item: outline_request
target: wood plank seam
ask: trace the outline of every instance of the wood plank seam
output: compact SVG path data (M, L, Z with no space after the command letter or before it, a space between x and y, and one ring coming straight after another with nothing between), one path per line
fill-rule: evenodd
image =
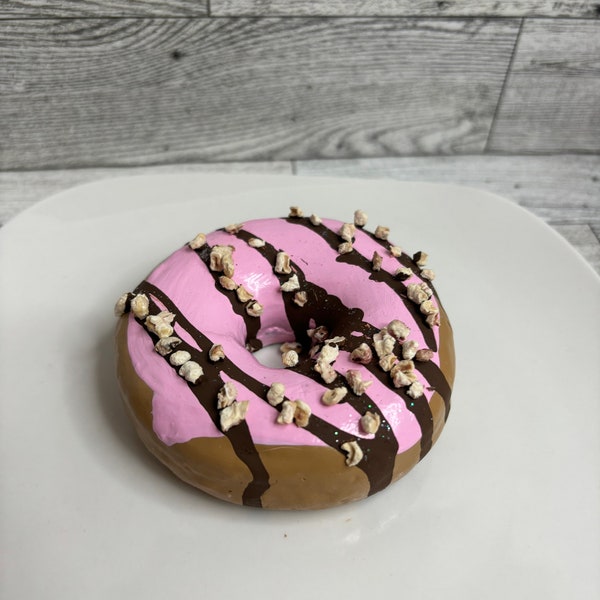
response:
M505 75L498 99L487 136L483 152L488 154L490 141L491 140L500 110L502 101L503 100L508 80L510 76L521 37L522 32L525 19L521 18L519 25L519 29L516 36L515 41Z
M66 16L0 16L0 22L33 21L106 20L135 19L141 21L164 20L178 20L185 21L204 20L208 18L212 20L227 20L231 21L240 19L265 20L273 19L294 20L338 20L350 19L355 20L384 19L388 21L403 20L478 21L476 20L496 21L517 20L522 21L526 20L551 21L557 20L558 17L529 15L525 17L517 16L477 14L464 16L456 15L423 15L418 13L402 15L381 15L376 13L362 14L354 14L350 13L330 15L326 14L312 14L304 15L292 14L240 13L233 16L214 14L211 10L211 0L206 0L207 12L203 14L191 15L148 15L140 16L133 13ZM570 21L594 22L600 18L595 16L586 17L582 16L575 17L560 17L561 20Z
M597 65L600 48L600 21L565 19L525 19L518 50L509 75L507 86L488 146L491 151L506 150L525 153L546 148L567 152L573 148L590 150L596 153L600 151L600 115L598 103L593 101L600 93L600 82Z
M316 14L284 14L276 12L272 13L260 13L252 12L241 12L234 15L217 14L213 13L209 14L211 19L235 19L239 18L266 19L272 18L291 19L363 19L382 18L390 20L399 19L409 19L472 20L483 19L487 20L528 19L545 20L550 21L558 19L573 21L595 21L599 19L598 15L580 16L556 16L529 14L525 16L519 15L498 15L486 13L476 13L468 15L434 15L418 13L411 13L399 15L389 15L378 13L367 13L355 14L351 13L335 14L322 13ZM106 18L90 16L80 18ZM175 18L189 18L187 17L171 17ZM122 18L117 16L113 18Z
M68 164L62 165L36 166L29 167L23 166L17 166L9 168L0 168L0 175L5 172L16 173L26 173L42 171L59 171L66 170L73 171L97 168L107 169L148 168L168 165L175 167L193 162L199 165L215 165L231 163L238 164L262 162L290 162L292 169L297 169L298 163L314 160L335 162L341 160L381 159L446 158L450 157L463 158L474 156L499 157L533 157L540 156L547 157L567 155L580 156L600 156L598 152L592 150L568 149L566 150L531 151L503 151L495 150L479 154L468 151L449 154L435 154L414 152L410 154L389 154L384 156L326 157L287 159L277 159L261 161L255 158L239 159L230 159L216 158L215 160L177 161L168 162L164 160L159 160L147 162L142 161L138 163L104 162L94 165L72 166Z
M167 0L160 2L156 0L140 0L136 3L125 0L116 0L71 2L67 0L3 0L0 9L0 18L79 17L170 16L185 17L209 11L211 15L231 17L242 16L276 16L283 17L306 16L350 17L359 15L389 17L422 17L445 18L451 17L516 18L556 18L571 19L575 18L591 20L600 17L600 4L595 0L516 0L501 2L490 0L373 0L367 2L356 2L351 0Z

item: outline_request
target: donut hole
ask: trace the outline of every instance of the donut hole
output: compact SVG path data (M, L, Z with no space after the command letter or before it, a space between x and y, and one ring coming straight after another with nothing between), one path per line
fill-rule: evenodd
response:
M282 355L280 349L280 343L275 343L263 347L253 353L253 355L259 363L266 367L274 369L284 369L285 367L282 361Z

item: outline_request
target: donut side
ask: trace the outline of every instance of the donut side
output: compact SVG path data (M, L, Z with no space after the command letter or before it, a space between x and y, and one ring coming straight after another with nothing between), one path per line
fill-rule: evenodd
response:
M128 351L127 334L128 318L120 318L116 335L117 359L117 371L125 406L139 437L149 451L181 480L217 498L240 505L244 504L243 495L252 481L252 475L246 464L239 459L227 437L195 438L187 442L167 445L158 438L152 427L152 402L153 392L135 371ZM329 447L257 445L257 450L269 474L268 488L261 498L263 508L300 510L307 509L320 509L366 498L369 494L369 482L364 472L356 468L348 468L342 455ZM455 362L452 328L444 311L442 315L440 331L440 356L441 368L450 384L454 382ZM421 459L421 444L419 442L395 457L392 481L398 480L412 469ZM435 392L430 402L433 421L433 440L437 440L445 424L446 410L444 400Z
M122 318L119 322L116 335L117 357L117 372L125 407L143 444L153 455L183 481L219 499L242 505L244 492L252 481L252 473L236 454L227 437L205 438L196 438L184 443L178 443L168 446L157 437L152 426L152 402L153 392L137 374L132 364L127 345L127 318ZM262 507L273 509L317 509L346 503L366 497L369 491L369 483L363 472L357 469L348 469L341 453L326 447L257 445L257 450L269 474L268 488L262 497Z
M117 375L124 404L139 437L148 450L178 477L189 484L220 499L242 505L242 494L252 480L252 476L247 466L237 458L227 437L196 438L184 443L167 445L158 438L153 428L153 416L152 403L154 392L137 374L131 360L127 340L128 318L121 318L117 326L116 337Z

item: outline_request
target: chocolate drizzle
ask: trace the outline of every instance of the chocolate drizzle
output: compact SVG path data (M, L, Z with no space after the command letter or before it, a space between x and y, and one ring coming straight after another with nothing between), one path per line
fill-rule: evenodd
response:
M444 402L445 408L445 420L447 420L450 410L450 405L451 389L444 375L439 367L434 362L417 362L415 365L429 383L441 396ZM415 275L419 276L422 270L416 263L414 259L405 253L403 253L397 258L403 266L411 269ZM389 250L391 245L388 241L377 238L372 232L360 228L364 233L383 248ZM432 281L428 279L427 284L431 289L440 307L443 307L436 289ZM419 311L421 328L421 332L431 331L425 322L424 316ZM405 301L405 305L410 309L416 306L407 299L405 294L401 294ZM431 350L436 350L436 346L431 346Z
M296 263L292 262L292 270L298 277L301 289L307 292L308 301L302 308L293 302L293 293L282 292L285 310L296 341L302 344L304 350L301 354L300 361L294 370L330 388L346 383L339 375L335 381L330 384L324 383L319 374L312 369L314 362L307 356L311 341L307 333L313 319L319 326L325 326L329 332L329 337L341 336L350 339L353 332L361 332L365 336L372 336L377 330L363 320L364 312L359 308L347 308L339 298L307 280L302 270ZM373 400L366 393L359 397L350 390L345 399L361 416L369 410L378 412L381 418L381 425L374 439L360 439L360 444L366 457L358 466L364 470L370 480L370 494L380 491L391 482L395 458L398 448L398 443L391 427ZM278 250L265 240L265 246L256 249L272 267L275 263ZM247 242L256 236L244 229L234 235ZM337 432L337 449L343 442L355 440L354 436L343 437L343 432ZM289 275L282 275L274 272L281 284L288 280ZM310 423L316 418L312 416L307 429L311 430ZM320 438L331 446L330 441ZM365 339L354 337L354 341Z
M199 363L204 370L204 374L197 384L188 384L190 388L217 428L220 429L220 421L216 401L218 392L225 383L220 376L221 369L236 380L242 372L231 361L224 359L226 369L208 360L208 353L213 344L209 339L200 332L187 320L170 299L159 289L148 281L144 281L136 288L135 293L142 293L155 298L168 310L176 315L176 323L185 330L194 340L201 351L182 341L177 350L187 350L191 355L193 360ZM223 434L229 439L236 454L249 469L252 475L252 480L243 493L243 501L245 505L260 507L262 494L269 488L268 473L258 453L246 422L242 421L239 425L230 429ZM161 309L151 300L150 305L152 313L157 314ZM154 341L158 341L158 337L144 328ZM142 321L136 319L142 326ZM170 358L166 356L167 363Z
M371 261L355 251L344 254L337 255L336 262L348 264L358 267L369 273L369 279L384 283L394 291L399 297L403 298L405 305L418 325L428 347L435 351L437 350L437 344L433 332L425 321L425 317L416 305L407 298L405 285L385 270L373 271ZM288 223L303 226L323 239L336 252L342 240L339 235L322 224L314 226L307 218L285 218ZM402 264L415 266L408 257L403 254Z
M356 266L371 274L370 279L384 283L390 287L403 301L418 325L429 348L437 351L437 345L433 331L425 321L425 317L414 303L407 298L405 285L386 271L372 271L372 262L354 250L348 254L338 255L335 261ZM415 400L410 397L402 390L396 390L406 403L408 409L414 414L418 421L422 431L421 458L425 456L432 446L433 419L427 401L422 397ZM415 366L423 375L429 383L443 398L445 407L445 419L449 416L451 389L442 371L436 364L431 362L423 363L416 362ZM329 246L336 251L341 241L337 233L322 225L313 225L309 219L289 217L284 220L289 223L303 226L326 241ZM419 268L411 257L403 253L399 259L401 264L412 269L418 275ZM370 372L388 386L387 375L373 365L368 365ZM377 238L371 233L360 228L363 232L387 250L390 246L389 242ZM366 332L370 337L378 330L373 327L363 323L363 327L371 327L370 331ZM365 340L356 340L360 343Z
M409 300L406 294L406 286L386 271L372 271L372 262L354 250L346 254L338 255L336 262L354 265L370 273L370 279L384 283L390 287L403 301L418 325L429 348L436 351L437 345L433 331L425 321L425 316L421 313L416 304ZM433 362L422 363L416 361L415 366L423 375L429 383L443 398L445 407L445 420L449 416L451 389L441 369ZM421 459L431 448L431 434L433 427L431 411L402 392L398 392L404 399L408 407L415 415L421 427L423 438L421 446ZM323 225L313 225L309 219L288 217L283 220L289 223L303 226L325 240L330 247L336 251L341 241L340 235ZM403 252L398 259L403 266L410 268L418 275L420 270L412 258ZM390 243L375 237L373 233L360 229L374 241L386 249L390 249ZM371 368L370 371L387 385L386 377L381 378L381 370ZM431 282L428 282L439 302L436 291Z
M445 420L447 420L450 410L451 388L439 366L430 361L422 362L415 362L415 367L419 370L430 385L443 399L445 407Z
M234 312L243 318L247 332L246 339L246 343L247 347L250 351L254 352L262 348L262 342L256 337L261 327L261 322L260 317L253 317L248 314L246 310L246 303L240 301L234 290L227 290L222 287L219 280L221 273L210 270L210 255L212 247L207 244L194 251L205 264L209 273L212 275L215 282L215 288L220 292L227 296Z

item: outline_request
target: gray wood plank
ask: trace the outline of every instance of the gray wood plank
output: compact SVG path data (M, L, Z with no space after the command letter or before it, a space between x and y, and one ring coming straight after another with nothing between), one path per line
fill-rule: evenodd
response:
M600 155L514 156L478 155L480 156L413 157L335 161L299 161L296 165L296 172L301 175L314 175L329 174L337 176L385 177L408 181L424 181L459 184L483 189L514 200L531 210L546 221L568 222L583 224L600 220Z
M559 19L555 20L525 20L518 46L489 142L489 151L530 152L567 151L571 150L600 151L600 21L573 21Z
M195 173L214 172L237 173L292 174L290 162L247 162L245 163L216 163L165 165L133 168L100 168L32 171L0 171L0 226L30 206L49 196L74 186L102 179L146 174L175 173Z
M0 169L134 165L189 161L250 160L480 152L484 146L518 30L518 20L314 18L276 19L195 19L20 20L0 22Z
M205 16L208 11L208 0L137 0L133 2L129 0L46 0L42 2L38 0L3 0L0 6L0 18L49 18L58 17L62 18L85 17L144 17Z
M477 16L523 17L528 16L593 18L598 16L598 6L595 0L569 0L565 1L543 0L523 0L498 2L494 0L372 0L357 2L353 0L211 0L211 14L228 16L253 15L284 16L288 15L353 16L357 15L374 16Z

